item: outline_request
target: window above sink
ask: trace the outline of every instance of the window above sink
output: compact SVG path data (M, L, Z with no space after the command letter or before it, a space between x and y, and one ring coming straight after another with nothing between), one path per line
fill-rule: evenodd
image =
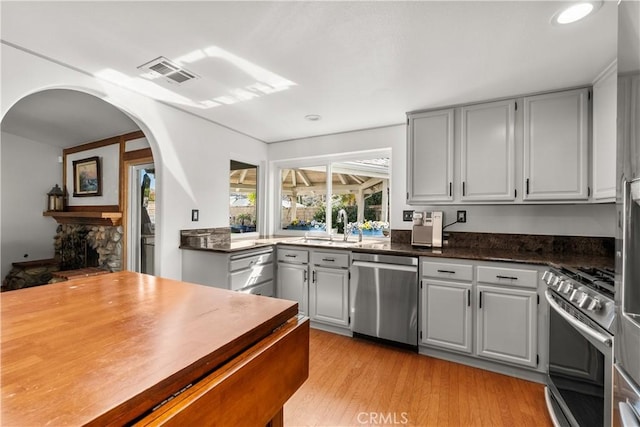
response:
M273 213L277 212L274 227L277 234L300 234L311 231L338 234L344 234L344 221L338 222L338 211L342 209L346 211L348 223L370 224L374 221L387 227L380 227L376 236L383 237L384 228L388 231L389 214L390 150L374 150L346 155L278 162L274 164L274 180L279 186ZM367 229L369 236L375 231Z

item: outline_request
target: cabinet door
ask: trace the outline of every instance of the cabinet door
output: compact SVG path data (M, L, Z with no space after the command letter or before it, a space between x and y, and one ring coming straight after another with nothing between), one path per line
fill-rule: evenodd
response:
M536 292L514 289L478 285L476 289L478 301L476 339L476 354L484 357L531 367L535 367L537 363L537 296Z
M616 193L616 151L617 131L616 126L617 90L617 66L610 66L606 72L593 86L593 133L592 164L593 170L593 200L598 201L614 201Z
M307 265L299 265L282 263L278 263L277 280L277 297L298 302L299 310L300 314L308 315L308 269Z
M443 110L409 115L407 157L408 172L407 189L407 203L418 203L453 200L453 151L454 135L453 131L454 109Z
M461 199L465 201L502 201L515 200L515 171L514 167L515 145L514 128L515 106L515 100L507 100L476 105L461 108L461 195Z
M472 349L472 329L471 284L428 280L423 280L421 290L421 344L429 345L471 353Z
M524 182L525 188L523 200L583 200L588 198L588 145L589 133L588 88L528 97L524 98Z
M319 267L315 267L312 273L312 283L310 289L309 304L309 317L313 320L340 326L349 326L348 309L348 270Z

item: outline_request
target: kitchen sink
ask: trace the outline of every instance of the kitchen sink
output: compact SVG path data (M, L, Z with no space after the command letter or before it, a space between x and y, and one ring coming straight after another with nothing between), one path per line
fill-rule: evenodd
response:
M358 247L364 245L369 245L375 243L381 243L383 242L368 240L358 241L357 238L353 239L349 238L346 242L340 238L335 239L331 240L327 238L299 238L301 239L292 240L287 243L303 244L317 246L322 246L343 248Z

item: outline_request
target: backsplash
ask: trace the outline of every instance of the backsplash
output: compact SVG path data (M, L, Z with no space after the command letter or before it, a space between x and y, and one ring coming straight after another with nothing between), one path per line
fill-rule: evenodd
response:
M615 251L615 239L608 237L556 236L542 235L463 232L443 232L444 246L455 248L476 248L499 249L516 252L562 254L609 256L613 258ZM390 233L392 243L411 244L411 230L394 230Z
M231 227L217 227L219 228L196 229L180 230L180 247L200 247L204 248L221 247L226 247L230 246L231 240Z

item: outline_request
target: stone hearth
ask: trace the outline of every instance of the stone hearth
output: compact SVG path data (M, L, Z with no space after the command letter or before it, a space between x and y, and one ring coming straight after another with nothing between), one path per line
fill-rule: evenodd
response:
M56 272L96 267L111 272L122 270L122 246L123 230L122 226L59 224L54 240L55 258L52 259L13 263L13 267L2 283L2 291L12 290L41 285L57 280L53 276Z

